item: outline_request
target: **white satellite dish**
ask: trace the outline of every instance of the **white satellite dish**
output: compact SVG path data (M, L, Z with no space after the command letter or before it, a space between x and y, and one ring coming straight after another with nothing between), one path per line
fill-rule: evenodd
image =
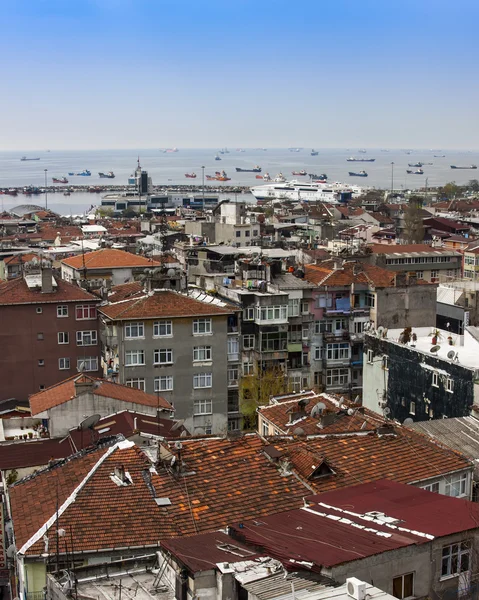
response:
M412 418L408 417L403 421L403 425L408 426L414 423L414 420Z
M323 412L326 408L325 404L321 402L318 402L312 409L310 415L313 418L319 418Z
M384 416L388 416L391 412L391 409L390 408L386 406L383 410L383 412Z
M78 430L83 430L92 429L98 422L101 418L101 414L95 414L86 418L81 422L80 423L78 427Z
M447 358L451 360L453 360L455 356L455 354L456 354L454 350L450 350L447 354Z

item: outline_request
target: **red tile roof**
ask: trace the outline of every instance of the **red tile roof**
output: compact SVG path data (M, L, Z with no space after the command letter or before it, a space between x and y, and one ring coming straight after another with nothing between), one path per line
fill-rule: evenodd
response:
M142 282L138 281L122 284L112 287L108 295L108 301L112 303L121 301L135 296L144 295L144 286Z
M145 294L136 298L99 307L99 311L105 316L113 320L143 319L156 318L177 317L227 315L233 312L232 308L227 308L204 302L194 299L184 294L166 290L156 290L151 294Z
M160 264L144 257L116 249L101 249L101 250L90 252L84 255L79 255L61 260L62 264L78 269L105 269L133 267L151 267L160 266Z
M393 285L395 274L388 270L365 263L361 263L353 261L346 261L342 265L335 269L333 260L329 260L323 262L318 265L305 265L305 279L319 286L345 286L353 283L358 284L371 285L375 287L388 287Z
M67 282L59 278L55 278L57 285L53 292L49 293L42 293L41 290L35 290L29 289L22 276L8 281L0 282L0 305L36 304L78 302L76 301L86 302L93 301L98 302L98 298L84 290L78 286Z
M125 402L153 407L159 407L166 410L173 410L173 408L167 400L160 396L145 393L141 390L102 379L89 376L76 374L69 378L44 390L30 396L29 399L32 415L38 414L44 411L67 402L74 397L76 397L75 388L75 381L89 381L95 384L99 384L94 390L94 394L98 396L114 399Z
M13 256L5 258L4 261L5 265L10 265L23 264L34 259L38 259L39 255L35 253L27 253L23 254L17 254Z

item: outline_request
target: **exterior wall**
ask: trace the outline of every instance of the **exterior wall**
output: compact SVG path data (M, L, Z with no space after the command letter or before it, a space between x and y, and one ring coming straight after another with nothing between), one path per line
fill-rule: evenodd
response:
M378 326L390 328L397 328L409 326L414 327L421 327L427 324L434 324L436 320L436 300L437 289L435 285L420 285L410 285L398 287L393 287L376 290L376 307Z
M82 304L92 304L92 301L73 302L65 303L59 298L57 303L42 304L42 296L39 291L38 304L0 306L0 347L4 350L0 354L0 377L1 383L0 400L14 398L20 401L26 401L29 395L38 392L41 386L48 387L77 373L77 360L86 357L97 357L100 367L100 347L98 342L96 346L76 346L76 331L95 330L98 338L98 319L76 321L75 306ZM68 317L57 317L57 305L68 305ZM69 332L69 344L58 344L58 332ZM70 369L59 370L59 358L70 358ZM43 340L36 339L39 333L43 334ZM36 307L42 307L42 312L38 315ZM39 366L39 360L44 360L44 366ZM99 375L99 370L96 370L92 375Z
M25 582L25 591L27 595L35 592L41 592L45 586L46 580L46 566L45 561L40 561L38 562L26 562L24 566Z
M459 364L446 361L432 355L425 354L407 346L368 334L365 336L363 376L363 405L377 412L387 406L390 410L389 417L403 422L407 418L412 418L416 421L445 417L461 417L469 415L474 401L474 371ZM453 379L453 392L447 392L445 385L447 376ZM433 371L438 371L438 387L432 385ZM388 356L387 370L384 368L383 357ZM368 351L372 351L372 362L368 360Z

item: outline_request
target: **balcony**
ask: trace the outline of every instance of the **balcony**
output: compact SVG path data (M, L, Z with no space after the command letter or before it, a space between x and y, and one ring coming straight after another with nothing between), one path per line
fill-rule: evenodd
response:
M301 342L294 342L292 343L288 343L287 346L287 352L290 353L298 352L302 352L303 343Z
M227 387L230 388L234 388L238 387L238 379L229 379L227 382Z
M350 338L350 332L347 330L335 330L337 331L329 332L324 332L323 334L323 338L325 342L332 341L343 340L348 341Z

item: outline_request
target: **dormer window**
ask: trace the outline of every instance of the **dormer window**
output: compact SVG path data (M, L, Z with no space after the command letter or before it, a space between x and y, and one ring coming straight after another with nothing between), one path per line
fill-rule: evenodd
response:
M317 479L329 476L335 474L335 472L329 465L325 460L317 466L312 465L314 469L308 479Z

